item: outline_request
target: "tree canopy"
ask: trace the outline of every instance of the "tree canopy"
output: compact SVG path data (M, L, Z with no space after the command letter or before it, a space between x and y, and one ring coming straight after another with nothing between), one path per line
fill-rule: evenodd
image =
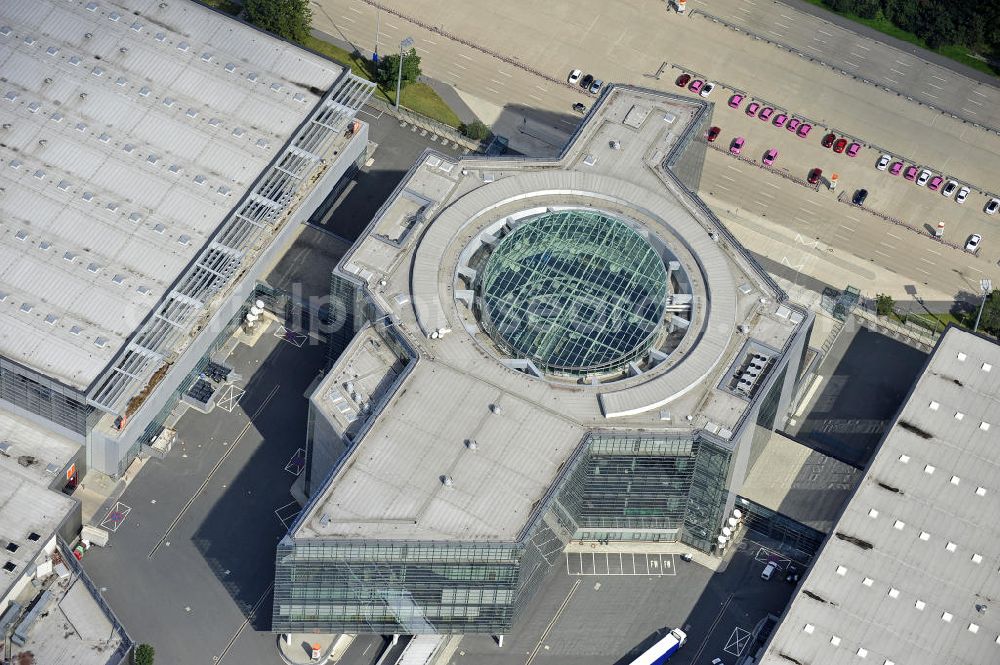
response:
M389 54L391 55L380 56L376 72L377 82L387 88L395 88L399 72L399 66L400 58L399 54ZM416 82L421 74L420 57L412 47L409 52L405 53L403 60L402 83Z
M307 0L244 0L244 7L248 20L260 28L295 42L301 42L309 36L311 20L311 10Z

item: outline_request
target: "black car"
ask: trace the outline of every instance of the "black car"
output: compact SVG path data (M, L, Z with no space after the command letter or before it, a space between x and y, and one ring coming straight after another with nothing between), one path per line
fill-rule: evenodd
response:
M832 133L827 133L829 134L825 135L821 142L822 147L826 148L830 148L834 143L836 139L836 135Z
M860 206L863 205L869 192L865 189L858 189L855 193L852 201L854 205Z
M589 90L590 87L594 80L594 76L587 74L580 80L580 86L585 89Z
M573 104L573 110L582 113L586 110L586 106L582 103L577 103Z

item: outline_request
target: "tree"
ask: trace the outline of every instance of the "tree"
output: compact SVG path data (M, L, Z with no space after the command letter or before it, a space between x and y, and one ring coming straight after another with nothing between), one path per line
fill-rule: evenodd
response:
M380 56L376 72L376 81L386 88L395 88L399 74L399 64L400 58L398 54ZM404 54L403 63L402 80L403 84L417 81L421 74L420 57L412 47L409 52Z
M491 134L490 130L483 122L476 120L471 123L463 123L460 127L460 132L464 135L474 140L483 140L488 138Z
M311 10L307 0L243 0L247 19L260 28L289 40L302 43L309 35L311 20Z
M980 322L979 330L988 332L995 336L1000 336L1000 290L994 290L987 297L983 307Z
M154 665L155 648L149 644L140 644L136 649L134 655L134 661L135 665Z
M880 316L889 316L893 311L894 305L894 301L892 297L886 294L877 294L876 299L876 313Z

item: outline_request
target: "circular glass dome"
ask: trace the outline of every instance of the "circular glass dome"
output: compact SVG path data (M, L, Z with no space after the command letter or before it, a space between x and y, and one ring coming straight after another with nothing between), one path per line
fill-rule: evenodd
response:
M605 373L618 370L647 351L657 338L664 315L669 282L662 258L647 240L623 222L602 212L575 209L545 213L521 223L498 243L485 262L476 281L481 325L505 353L532 361L542 371L561 374Z

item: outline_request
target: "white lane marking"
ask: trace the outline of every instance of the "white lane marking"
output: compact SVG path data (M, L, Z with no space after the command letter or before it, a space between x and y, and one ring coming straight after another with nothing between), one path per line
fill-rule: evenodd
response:
M755 200L754 203L760 206L766 208L770 204Z
M874 253L884 256L888 258L892 258L891 257L890 255L885 253L878 250L874 250Z
M460 78L460 75L457 73L451 71L447 71L446 73L451 76L456 78Z
M887 235L896 239L901 240L902 240L902 238L890 232L887 232Z
M537 96L532 93L529 93L529 97L530 97L540 102L541 102L545 101L541 98Z
M388 22L386 22L386 26L387 26L390 28L398 30L399 28L399 27Z
M855 44L855 47L867 51L871 49L861 44Z
M930 75L932 76L930 77L943 82L947 82L947 79L934 75Z
M490 79L490 81L500 86L506 85L504 83L504 82L494 79Z
M775 32L773 31L769 31L769 33L778 37L782 37L784 36L780 33Z
M773 188L778 189L779 187L779 186L773 183L767 182L764 183L764 184Z
M500 94L499 92L487 86L484 86L486 90L498 95Z
M512 74L499 70L496 71L501 75L508 77L512 77Z
M845 60L845 64L852 67L857 67L859 66L855 63L850 62Z
M775 25L786 29L790 29L790 26L783 24L779 22L775 22Z
M895 249L894 245L892 245L892 244L880 241L879 244L882 246L887 247L893 249Z
M727 168L731 169L740 173L742 173L741 169L731 165L727 165Z
M850 53L851 55L861 59L865 59L866 56L862 54L859 54L855 52L851 51Z
M794 21L795 20L791 17L783 14L779 14L779 16L786 19L790 21Z
M760 195L768 198L771 199L775 198L774 195L768 193L763 191L759 191L761 192L756 192Z
M935 99L939 99L938 97L930 93L924 92L926 93L921 93L929 97L931 97Z
M727 191L732 191L730 189L722 185L714 185L719 189L721 189Z
M817 32L818 32L827 36L833 36L833 34L818 29Z
M745 8L741 7L739 7L738 10L746 13L750 15L751 11Z
M354 7L348 7L349 10L354 12L358 14L362 14L362 11Z
M807 224L811 223L807 220L797 216L793 218L797 220L798 221Z
M353 23L356 23L355 19L351 18L347 16L342 16L342 18Z
M927 85L939 90L943 89L943 87L938 85L927 82Z
M420 40L433 45L437 45L437 42L424 38L420 38L422 39Z
M910 66L912 66L912 63L908 63L897 59L895 62L898 64L909 67Z
M962 107L961 110L974 115L976 115L978 114L974 111Z
M930 253L932 253L940 256L940 252L930 249L925 249Z
M454 66L463 70L466 70L469 69L465 66L461 65L457 63L450 63Z
M898 81L895 80L890 78L885 78L886 81L896 84L898 84Z
M456 54L460 57L470 61L474 60L472 58L464 54L460 53Z
M934 262L929 260L922 257L919 257L920 261L922 261L931 265L936 265Z
M846 216L847 218L852 220L853 221L859 222L861 221L860 218L850 217L852 216Z
M891 68L890 71L899 75L905 75L905 73L901 71Z
M973 90L972 93L983 97L987 97L987 95L983 93Z
M975 104L979 106L982 106L983 104L970 98L966 100L969 102Z
M721 177L731 182L736 182L736 180L735 179L725 175L726 174L719 174L720 176Z

